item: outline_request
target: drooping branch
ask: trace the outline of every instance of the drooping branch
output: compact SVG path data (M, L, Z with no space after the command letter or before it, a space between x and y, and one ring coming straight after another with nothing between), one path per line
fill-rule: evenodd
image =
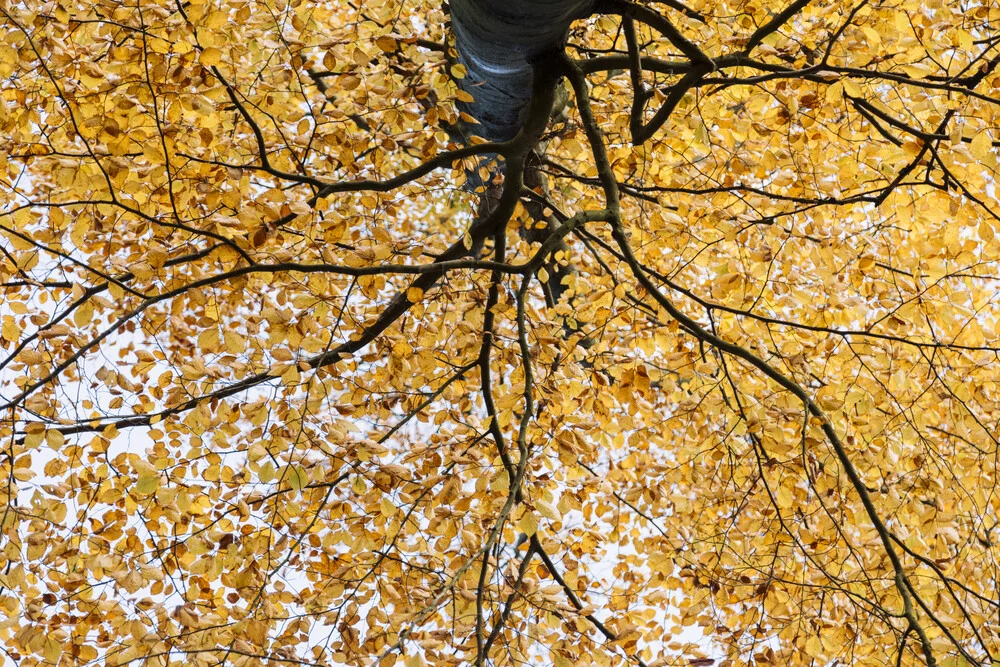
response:
M891 532L875 506L871 496L832 422L806 389L746 348L723 339L708 331L680 310L662 294L641 268L622 225L618 187L604 144L603 136L590 107L589 94L583 73L569 62L570 79L573 85L587 137L590 144L602 189L605 193L607 210L612 214L611 233L636 281L681 327L700 341L724 353L744 361L800 400L807 414L820 422L820 428L834 451L876 532L893 571L895 586L903 605L902 614L907 622L907 628L915 632L920 641L926 663L931 667L937 664L930 640L920 621L914 602L921 603L910 583L902 560L894 545Z

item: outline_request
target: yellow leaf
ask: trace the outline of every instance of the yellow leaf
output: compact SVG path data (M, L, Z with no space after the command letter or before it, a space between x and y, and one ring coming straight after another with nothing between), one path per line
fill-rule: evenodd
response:
M540 515L551 520L556 521L561 519L561 515L556 506L549 502L542 500L538 500L534 503Z
M495 476L494 476L490 482L490 490L497 492L506 492L509 488L509 477L506 470L502 470Z
M398 50L398 43L394 38L387 36L382 36L376 39L376 44L381 51L388 53L394 52Z
M424 293L423 289L416 287L409 287L406 293L407 300L412 303L417 303L423 299Z
M843 89L846 96L857 98L863 98L863 91L855 82L845 77L841 82L843 85Z
M988 131L984 131L977 134L972 140L970 146L970 150L972 154L978 161L985 161L990 154L992 149L992 140Z
M215 29L224 26L229 20L228 12L222 11L214 11L205 16L204 25L209 28Z
M12 75L18 66L18 54L16 50L7 44L0 44L0 78L6 78Z
M989 243L993 241L995 237L995 231L993 227L989 222L984 220L979 224L978 233L979 238L986 243Z
M203 349L210 352L216 352L219 348L219 331L214 325L201 333L198 337L198 346Z
M160 479L158 475L145 475L139 477L134 487L134 490L141 495L147 495L156 491L159 486Z
M536 533L538 528L538 521L533 511L526 510L522 516L518 523L518 527L521 532L530 537Z
M241 354L246 348L246 339L241 335L232 331L226 330L223 335L224 337L225 351L231 354Z
M261 465L257 473L257 475L261 482L265 483L269 483L276 478L276 471L274 465L270 460Z
M63 652L64 642L50 636L45 639L42 653L46 660L47 661L52 664L57 664Z
M245 630L246 637L256 645L261 647L267 641L268 627L264 622L255 619L247 622Z
M842 99L844 92L844 85L842 80L837 80L826 89L825 99L828 104L836 104Z
M60 449L65 442L65 437L59 430L48 430L45 434L45 440L47 445L51 448L56 450Z
M208 47L203 50L199 58L199 62L206 67L210 67L218 65L221 61L222 53L218 48L212 47Z
M0 335L6 340L12 342L16 342L19 340L21 331L20 328L12 317L8 316L4 316L2 326L0 326Z
M295 490L300 490L306 487L309 483L309 477L307 471L301 466L297 465L293 465L288 467L286 478L291 488Z

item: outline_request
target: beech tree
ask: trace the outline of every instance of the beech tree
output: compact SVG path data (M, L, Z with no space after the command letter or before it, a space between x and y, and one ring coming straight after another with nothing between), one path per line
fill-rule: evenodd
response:
M1000 653L998 444L1000 321L996 186L1000 140L1000 7L974 0L593 1L463 0L95 0L0 0L0 477L0 649L10 665L652 665L990 665Z

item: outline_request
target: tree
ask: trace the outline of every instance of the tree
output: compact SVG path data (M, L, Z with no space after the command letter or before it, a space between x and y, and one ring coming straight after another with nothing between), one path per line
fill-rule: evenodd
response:
M975 2L629 2L344 2L215 0L0 4L0 246L3 475L0 646L16 665L432 665L991 664L1000 650L997 544L1000 306L997 302L998 9ZM499 75L490 54L510 58Z

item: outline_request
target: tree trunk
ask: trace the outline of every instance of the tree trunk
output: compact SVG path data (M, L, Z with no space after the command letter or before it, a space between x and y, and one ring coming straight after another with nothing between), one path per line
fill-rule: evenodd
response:
M451 0L452 25L460 61L467 69L466 75L458 84L474 99L461 108L480 124L471 131L491 141L506 141L512 139L522 126L533 88L533 59L564 43L571 21L588 15L595 0ZM498 197L498 185L492 180L502 168L502 162L496 155L480 156L478 168L467 171L467 186L483 192L482 204L488 209L490 197ZM549 279L543 286L547 305L555 306L567 290L564 282L573 269L550 258L544 263ZM542 215L543 207L535 203L527 205L537 229L523 228L521 235L531 242L542 242L551 232L553 221ZM545 177L538 169L536 164L526 168L525 179L534 188L545 190ZM481 166L491 175L485 183L480 176Z
M513 138L521 126L532 88L532 59L563 42L571 22L588 14L594 0L451 0L452 23L460 61L467 68L467 76L459 83L462 89L475 99L463 109L481 124L474 132L491 141L504 141Z

